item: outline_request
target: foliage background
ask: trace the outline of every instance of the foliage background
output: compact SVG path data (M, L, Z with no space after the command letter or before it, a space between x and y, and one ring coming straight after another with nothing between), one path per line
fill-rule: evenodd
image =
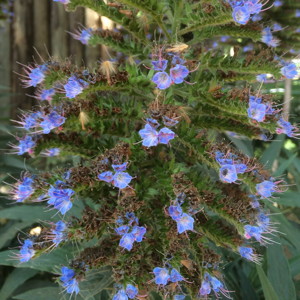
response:
M278 222L278 230L282 233L277 240L279 244L266 249L264 255L264 262L261 267L245 261L236 256L232 257L233 261L227 264L223 270L229 290L235 290L234 299L253 300L259 299L274 300L289 300L300 299L300 192L300 141L279 136L269 143L227 137L228 141L236 145L241 151L250 156L257 155L266 167L272 169L274 176L285 176L287 181L292 185L289 191L276 200L274 204L270 203L268 208L276 215L274 219ZM20 231L27 232L40 225L42 215L43 221L48 220L54 221L52 212L45 213L42 206L11 205L10 201L7 196L7 185L3 182L14 182L13 177L18 178L20 173L26 169L35 173L35 170L48 170L57 164L70 166L77 165L81 160L77 157L67 157L63 159L49 158L43 158L26 161L22 158L5 154L7 150L2 150L0 160L0 299L41 300L54 300L61 291L55 282L52 273L58 272L53 266L58 266L64 262L66 257L71 259L73 254L63 249L59 249L32 261L14 268L19 263L9 257L9 250L19 245L18 236ZM7 54L14 38L11 34L16 30L17 23L5 24L0 34L3 41L1 48L2 59L0 67L1 76L0 91L1 113L0 126L1 134L0 149L7 149L7 143L15 140L11 135L15 130L11 124L10 119L16 117L16 107L25 108L29 100L25 93L19 94L15 76L11 73L10 69L15 70L16 65L12 64L8 66L4 59L11 56L15 58L16 54ZM112 286L108 270L104 269L93 273L82 286L83 294L76 299L107 299L106 291L101 291L103 287L108 288ZM294 123L300 123L300 80L293 81L291 110ZM78 61L80 55L87 56L92 60L107 55L106 49L98 49L88 55L76 49L78 56L71 58ZM277 93L284 97L284 83L268 84L264 86L265 92ZM74 215L80 216L84 204L93 205L87 200L77 201L73 211ZM61 49L51 49L58 55L66 56L69 52L64 48L69 39L65 33L64 42L60 43ZM55 25L60 28L76 23L76 19L70 21L69 25L65 23ZM82 10L77 17L86 22ZM27 59L35 52L32 48L27 54ZM21 14L22 1L18 2L18 8ZM45 39L43 43L40 39L38 45L50 43ZM63 12L60 12L59 20L63 20ZM225 257L234 255L229 253L224 253ZM22 63L26 63L24 56ZM93 290L92 294L86 290ZM26 9L23 5L23 14ZM38 3L31 1L32 5ZM40 52L44 51L41 46Z

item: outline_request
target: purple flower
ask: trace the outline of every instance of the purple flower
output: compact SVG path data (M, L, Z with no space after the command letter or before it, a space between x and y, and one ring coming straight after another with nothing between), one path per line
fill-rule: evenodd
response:
M85 87L86 88L88 85L89 84L85 81L81 79L80 79L73 75L69 78L67 83L64 86L66 94L66 98L67 97L71 99L74 98L78 95L81 94Z
M115 230L117 234L122 236L123 235L127 233L128 233L129 229L129 226L127 225L123 225L119 227L115 229Z
M27 239L26 239L23 244L21 248L20 249L19 254L17 254L17 256L19 259L21 263L26 262L28 262L35 254L35 250L33 248L33 242L31 240Z
M158 133L151 125L147 124L146 123L145 128L144 128L139 131L139 134L143 140L142 145L146 147L148 147L157 146L157 145L159 141L158 137Z
M283 28L280 24L276 23L273 25L273 31L279 31L283 29Z
M48 69L46 65L40 65L35 68L27 67L26 74L27 75L29 79L26 79L22 80L26 88L27 87L35 87L39 84L44 81L45 77L45 73Z
M235 7L232 14L234 21L238 23L243 25L247 24L250 19L250 13L248 9L246 7L242 6L239 6Z
M245 4L245 6L250 14L259 14L261 11L263 5L261 4L259 0L248 0Z
M76 293L75 294L77 295L79 292L80 291L77 279L75 277L76 274L74 270L66 267L62 267L61 269L62 275L59 279L63 282L63 286L66 288L66 292L70 294Z
M281 69L281 74L285 76L287 78L292 79L298 75L297 66L293 63L289 63L287 64L283 67Z
M159 124L157 120L151 118L147 118L146 120L147 124L148 124L155 129L159 127Z
M42 127L44 135L45 134L49 134L51 130L64 124L66 118L60 115L55 111L51 111L48 115L43 116L43 120L40 124L41 128Z
M299 18L300 16L300 9L297 9L295 15L296 18Z
M133 245L135 241L135 237L134 234L130 233L125 233L122 237L119 243L119 247L120 246L123 248L128 250L129 252L133 247Z
M252 21L257 22L262 20L262 15L260 14L256 14L251 17Z
M279 134L285 133L288 137L296 137L294 136L298 135L298 128L292 125L290 122L286 121L282 118L281 117L277 123L280 127L281 128L277 128L276 131Z
M183 82L185 77L187 77L189 73L189 71L185 66L178 64L176 66L170 69L170 76L172 80L175 84L179 84Z
M120 289L122 290L119 290L117 294L116 293L112 299L113 300L128 300L128 297L124 289Z
M170 140L174 139L175 135L175 133L173 131L166 127L165 127L161 129L160 130L158 133L158 142L162 144L168 144Z
M152 80L157 86L157 88L163 90L169 88L172 83L171 77L165 72L158 72L153 76Z
M211 292L211 287L210 282L206 279L204 279L201 284L200 291L199 289L199 294L202 296L206 296L210 294Z
M40 100L45 101L50 101L52 100L54 95L55 95L55 89L51 88L52 89L43 89L40 93L38 97Z
M127 188L133 177L131 176L126 172L116 172L113 177L113 181L112 182L114 186L120 188L118 189L122 189Z
M98 175L98 179L102 181L108 182L109 183L113 181L113 173L111 171L108 171L104 172Z
M125 292L129 299L133 299L137 296L138 292L138 289L134 286L130 284L127 284Z
M283 5L283 1L281 0L275 0L273 4L274 7L279 7Z
M153 66L153 69L157 71L165 71L166 67L167 69L168 60L162 59L164 60L153 61L151 62Z
M194 220L191 216L186 213L183 213L180 217L176 222L177 222L177 229L179 234L180 234L188 230L194 231L193 230L194 225Z
M25 136L24 138L19 140L19 144L18 146L14 146L12 147L18 150L17 154L20 155L22 155L27 152L30 154L33 153L32 147L33 149L36 145L35 141L32 140L34 139L30 136Z
M174 298L174 300L184 300L186 296L184 295L175 295Z
M164 268L157 267L153 269L153 272L155 276L155 283L158 285L166 285L170 279L170 277L168 269Z
M11 191L12 197L15 201L16 200L17 203L23 202L27 199L34 193L34 189L32 186L33 182L34 182L32 178L30 177L25 177L15 185L12 192Z
M260 256L259 256L256 254L255 254L253 249L249 247L238 247L238 250L241 256L246 259L253 262L258 263L260 263Z
M263 198L266 198L271 197L273 192L276 192L276 183L275 183L271 181L264 181L261 183L256 185L256 190L258 194L259 195Z
M63 4L69 4L70 2L70 0L54 0L54 2L59 2Z
M171 271L170 277L170 281L174 283L176 283L184 280L184 278L174 267Z
M113 168L115 172L119 172L117 171L121 172L126 170L128 163L129 162L124 162L124 163L120 165L116 165L112 164L112 168Z
M82 44L87 45L89 41L92 36L92 32L93 32L92 28L87 28L89 29L85 29L79 30L75 33L71 33L72 37L77 40L79 40Z
M42 116L42 113L40 112L34 112L24 116L24 119L20 122L19 122L25 130L29 130L31 129L39 126L39 120Z

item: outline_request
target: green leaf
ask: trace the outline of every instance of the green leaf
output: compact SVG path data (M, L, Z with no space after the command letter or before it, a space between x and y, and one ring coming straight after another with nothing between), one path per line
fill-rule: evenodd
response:
M276 177L282 175L286 170L293 162L297 156L299 154L297 153L296 153L293 155L288 159L280 162L278 169L277 169L273 175L274 176Z
M259 277L263 290L265 298L265 300L280 300L277 296L272 285L265 274L264 271L261 266L257 265L256 267Z
M11 294L20 286L29 279L36 275L38 272L37 270L27 269L15 269L9 274L4 283L0 292L0 299L4 300L8 299Z
M276 202L281 205L285 206L294 207L300 207L300 203L299 192L295 192L291 191L290 192L286 192L280 195L278 201L276 198Z
M61 293L61 289L58 287L42 287L44 288L40 288L27 291L26 292L13 297L13 299L22 300L41 300L41 299L45 300L49 300L60 299L61 298L60 293Z
M283 249L281 245L273 245L267 248L267 254L268 278L270 281L280 300L296 300L296 293L294 284L291 275L291 273L288 262L285 256Z
M261 163L265 165L265 168L271 168L274 162L278 157L284 143L285 137L284 135L279 135L277 139L272 142L269 146L264 152L260 160L261 162Z
M300 255L297 255L297 256L290 259L289 258L289 262L291 274L293 277L299 274L300 274Z

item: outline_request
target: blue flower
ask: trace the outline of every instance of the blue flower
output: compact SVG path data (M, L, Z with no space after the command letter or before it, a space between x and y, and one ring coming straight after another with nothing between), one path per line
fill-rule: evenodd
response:
M170 140L174 139L175 135L175 133L173 131L166 127L165 127L161 129L160 130L158 133L158 142L162 144L168 144Z
M120 165L116 165L112 164L112 167L116 172L121 171L121 172L126 170L128 162L124 162L124 163Z
M146 232L146 228L145 227L135 226L134 226L131 232L134 235L136 243L137 242L142 242L143 236L144 236Z
M162 59L164 60L153 61L151 62L153 66L153 69L157 71L165 71L165 68L166 70L168 64L168 60Z
M117 234L122 236L123 235L127 233L128 233L129 229L129 226L127 225L123 225L117 228L115 228L115 230Z
M174 298L174 300L184 300L186 296L184 295L175 295Z
M210 282L206 279L204 279L201 284L201 286L199 292L200 295L203 296L209 295L211 292L211 287Z
M158 285L166 285L170 279L170 277L168 269L164 268L157 267L153 269L153 272L155 276L155 283Z
M259 14L261 11L263 5L260 2L260 0L248 0L245 4L245 6L251 15L252 14Z
M28 262L35 254L35 250L33 248L33 242L31 240L27 239L26 239L23 244L21 248L20 249L19 254L17 255L21 263L26 262Z
M117 294L113 296L115 297L112 298L112 300L128 300L128 297L124 289L120 289L122 290L119 290Z
M104 181L109 183L113 181L113 173L111 171L107 171L105 172L104 172L98 175L99 180Z
M67 225L62 221L58 221L55 225L55 230L54 228L51 232L53 236L52 235L52 240L56 248L62 241L66 240L66 233Z
M113 184L114 186L120 188L118 189L122 189L127 188L133 177L131 176L126 172L116 172L113 177Z
M257 121L258 122L263 122L265 118L267 108L265 104L251 103L250 101L249 106L249 107L247 111L249 118L250 118Z
M40 100L45 101L50 101L52 100L54 95L55 95L55 89L51 88L52 89L43 89L40 93L38 97Z
M212 276L211 279L210 284L211 282L212 288L213 289L215 293L219 293L221 289L222 290L224 287L224 286L221 281L216 278L217 277Z
M87 45L89 41L92 36L92 32L93 32L92 28L87 28L89 29L85 29L79 30L75 33L71 33L72 37L77 40L79 40L82 44Z
M26 130L30 130L32 128L38 127L39 123L39 120L42 116L41 112L34 112L27 115L25 115L24 120L23 118L22 122L17 122L23 125L22 127Z
M59 2L63 4L69 4L70 2L70 0L54 0L54 2Z
M44 65L40 65L35 68L28 67L28 70L26 70L26 73L29 79L26 79L22 80L25 85L25 87L35 87L39 84L43 82L45 78L45 72L46 72L48 68Z
M249 239L253 237L258 241L261 242L262 240L263 229L257 226L247 225L245 225L244 228L245 232L244 235L246 239Z
M69 78L67 83L64 86L66 94L66 98L67 97L71 99L74 98L78 95L81 94L85 87L86 88L88 85L89 84L85 81L81 79L80 79L73 75Z
M59 279L63 282L63 286L66 288L66 292L70 294L76 293L75 294L77 295L79 292L80 291L78 282L76 278L75 279L76 274L74 270L66 267L62 267L61 269L62 275Z
M238 178L236 169L234 165L230 165L229 164L225 165L222 165L219 171L219 174L221 181L229 183L231 183L235 182Z
M152 80L157 86L157 88L163 90L169 88L172 83L171 77L165 72L158 72L153 76Z
M137 296L138 292L138 289L134 286L130 284L127 284L126 289L126 291L125 291L129 299L133 299Z
M178 64L176 66L170 69L170 76L172 80L175 84L179 84L183 82L185 77L187 77L189 73L189 71L185 66Z
M135 242L135 238L134 234L130 233L125 233L122 237L119 243L119 247L120 246L123 248L127 249L129 252L133 247L133 243Z
M178 221L181 216L183 212L180 206L178 205L176 206L171 206L168 208L168 212L172 219L176 221Z
M34 193L34 189L32 185L34 181L31 177L24 177L23 180L22 180L15 185L13 190L12 193L13 199L16 200L17 203L23 202L27 199Z
M236 6L233 11L232 16L235 22L236 22L243 25L247 24L250 19L250 13L248 9L246 7L242 6Z
M159 124L157 120L151 118L147 118L146 120L147 124L148 124L152 127L156 129L158 126L159 128Z
M260 255L259 257L256 253L255 255L253 248L249 247L238 247L238 250L241 256L242 257L248 260L253 262L258 263L260 262Z
M174 283L176 283L184 280L184 278L174 267L171 271L170 277L170 281Z
M43 120L40 124L40 127L42 127L44 135L50 133L51 130L64 124L65 120L66 120L63 116L59 115L56 111L52 111L47 115L43 116Z
M261 74L256 76L256 80L259 82L263 82L262 83L266 81L267 79L267 74Z
M269 27L267 27L263 29L262 34L262 39L260 40L266 44L271 47L277 47L279 45L280 41L274 37L271 31L271 28Z
M55 209L59 210L62 214L64 214L71 209L72 205L71 198L75 193L72 189L59 187L58 188L51 186L51 187L48 191L48 195L49 199L47 202L48 204L53 205Z
M275 0L273 4L274 7L279 7L283 5L283 1L281 0Z
M179 234L180 234L188 230L194 231L192 230L194 229L193 226L194 220L191 216L186 213L183 213L180 218L176 221L177 223L177 229Z
M42 152L41 151L41 155L45 156L50 157L58 156L60 153L60 149L58 148L49 148L51 149L47 149Z
M300 9L297 9L295 15L296 18L299 18L300 16Z
M271 197L273 192L276 192L276 184L274 182L270 181L264 181L261 183L256 185L256 190L258 194L259 195L264 198L268 198Z
M168 127L172 127L178 124L180 122L174 119L172 119L166 116L163 116L163 121L164 125Z
M285 76L287 78L292 79L298 75L297 66L293 63L289 63L287 64L283 67L281 69L281 74Z
M288 121L286 121L282 118L281 117L277 123L280 127L281 128L277 128L276 131L279 134L285 133L288 137L294 137L299 134L297 133L298 129L298 128L294 126Z
M159 141L158 138L158 133L151 125L147 124L146 124L144 129L139 130L139 134L143 140L142 145L146 147L148 147L157 146Z
M19 155L22 155L27 152L30 154L33 152L33 148L37 145L31 136L25 136L24 138L19 140L19 145L17 146L12 146L19 151L16 153Z

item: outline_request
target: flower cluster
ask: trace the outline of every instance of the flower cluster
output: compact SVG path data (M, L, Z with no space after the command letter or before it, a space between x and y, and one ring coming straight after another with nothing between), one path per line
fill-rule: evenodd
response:
M134 213L126 213L125 218L126 216L126 220L120 218L117 220L117 224L122 226L115 228L115 232L122 237L119 243L119 246L129 251L133 248L134 241L135 242L142 242L144 236L146 232L146 228L144 227L138 226L139 222L138 218L136 217Z
M238 174L242 174L248 171L250 171L249 170L246 164L242 163L241 162L238 157L234 154L229 153L225 155L225 154L219 151L218 150L215 154L216 161L219 163L220 167L219 172L219 176L221 181L227 183L235 183L238 179Z
M177 269L173 268L163 268L157 267L153 269L153 272L155 276L154 280L157 285L166 285L171 282L173 283L177 283L181 281L185 281L185 278L179 273Z
M27 135L24 137L19 139L19 144L17 145L12 145L12 148L16 150L17 150L16 154L21 155L25 154L23 153L27 153L31 154L33 153L33 149L36 145L36 143L33 138L32 136Z
M244 25L248 23L252 15L252 20L255 21L255 17L261 12L263 5L260 1L261 0L244 0L238 1L232 0L228 0L229 3L233 9L232 18L233 16L234 21L240 24Z
M50 199L46 202L50 205L53 205L54 208L60 211L60 213L64 215L68 211L72 208L72 203L71 198L75 193L72 189L68 188L65 188L65 183L61 181L56 181L55 185L50 187L48 191L48 197Z
M199 292L200 296L207 296L213 291L217 297L218 299L219 297L219 293L220 293L225 296L225 297L230 298L229 293L229 291L225 289L224 285L220 280L215 277L210 275L209 273L205 272L203 282L202 280L201 286Z
M62 221L58 221L55 225L54 229L51 229L50 237L55 247L56 247L62 242L66 240L67 236L67 224Z
M128 187L133 177L126 172L123 172L126 170L128 162L124 162L123 164L119 165L114 165L113 163L112 167L115 171L114 175L112 171L106 171L98 175L98 179L105 182L110 183L114 186L120 189L123 189Z
M23 202L27 199L34 193L34 189L33 185L34 181L32 177L26 176L21 180L19 181L13 186L13 189L11 193L12 195L12 199L16 201L18 203Z
M272 105L270 102L264 103L262 103L262 98L261 98L254 96L250 96L249 101L249 107L247 111L248 115L248 117L258 122L263 122L265 119L267 115L271 115L275 113L275 111L272 107Z
M285 134L289 137L296 137L300 135L299 128L298 128L290 123L289 121L286 121L282 118L280 118L277 123L279 126L280 127L276 129L276 131L279 135L280 134L284 133Z
M62 274L60 278L60 279L62 282L63 286L66 290L67 293L71 294L75 293L77 295L79 292L80 291L78 282L76 278L76 272L72 269L70 269L64 266L64 267L61 268L61 272Z
M45 64L41 65L39 65L34 68L30 66L27 66L25 70L26 76L24 76L28 78L22 79L22 83L23 82L25 87L35 87L39 84L43 82L45 78L45 74L48 69L47 65Z
M161 128L158 132L157 129L160 125L155 119L149 119L148 117L145 127L139 131L139 134L143 140L142 143L143 146L148 147L156 146L159 144L168 144L171 140L175 138L175 134L173 131L166 127ZM178 121L165 117L164 120L164 124L167 126L171 127L177 124Z
M275 37L273 35L270 27L267 27L263 29L262 34L262 39L260 40L266 44L271 47L277 47L279 45L280 41Z
M131 284L127 284L127 285L125 289L121 289L114 295L112 299L115 300L122 300L135 299L138 294L138 289L134 286Z
M189 71L186 66L182 65L186 62L178 56L174 54L171 63L171 67L168 74L166 71L169 61L166 59L160 59L156 61L152 61L153 69L160 72L155 73L152 79L152 80L157 86L157 88L163 90L168 88L173 84L179 84L183 83L190 72Z

